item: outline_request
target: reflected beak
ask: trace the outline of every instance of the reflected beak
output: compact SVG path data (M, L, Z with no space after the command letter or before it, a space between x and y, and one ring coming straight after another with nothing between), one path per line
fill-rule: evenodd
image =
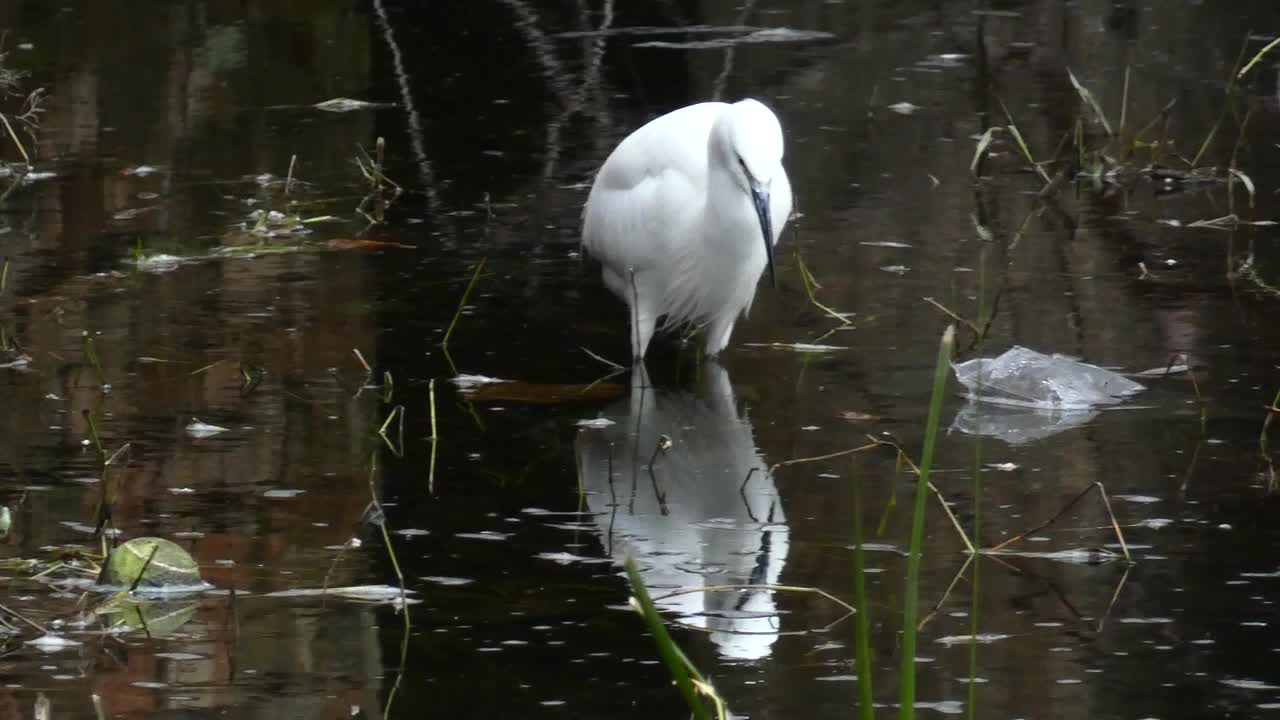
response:
M753 179L749 179L749 186L752 199L760 224L766 249L767 265L771 283L776 290L777 285L774 267L773 241L769 200L769 190L767 186L761 184Z

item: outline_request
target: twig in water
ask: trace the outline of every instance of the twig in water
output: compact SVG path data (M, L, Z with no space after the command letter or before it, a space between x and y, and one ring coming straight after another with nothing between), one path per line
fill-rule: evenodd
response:
M1095 632L1101 632L1104 626L1106 619L1110 616L1111 612L1114 607L1120 593L1128 578L1133 566L1130 565L1125 568L1124 572L1113 593L1105 611L1100 618Z
M624 370L627 369L623 366L607 359L599 355L584 347L580 346L580 349L592 358L606 365L619 370Z
M797 262L806 296L809 302L829 316L837 320L843 325L852 325L851 321L845 316L817 300L813 290L821 288L808 269L801 255L797 250L796 254Z
M1119 525L1116 520L1104 487L1100 481L1096 481L1079 493L1053 516L1040 524L1028 530L1022 532L987 550L988 553L996 552L1024 539L1028 536L1046 528L1054 523L1091 491L1095 489L1099 491L1111 524L1126 560L1132 562L1128 548Z
M917 626L917 630L921 630L930 622L940 609L961 579L968 568L973 562L976 554L969 554L961 568L956 572L947 588L928 613L922 618Z
M386 524L385 512L378 498L376 488L376 480L378 468L376 451L371 457L371 466L368 478L368 485L371 496L371 504L381 519L378 523L393 569L399 582L401 607L407 612L405 580L398 561Z
M431 427L431 452L429 464L429 492L434 495L434 482L436 463L438 440L437 420L435 396L435 380L433 377L429 382L430 421Z
M853 448L817 456L792 459L779 462L769 468L770 475L780 468L798 464L820 461L854 454L878 447L883 444L874 440L871 443Z
M295 168L297 160L297 154L293 154L290 161L285 182L284 194L286 197L290 194L293 182Z
M20 139L14 129L8 117L4 114L0 112L0 120L4 125L12 141L18 149L20 153L23 157L29 170L33 167L32 161Z
M8 614L29 625L43 634L49 634L49 631L45 627L10 608L0 603L0 610Z
M966 326L976 335L981 335L982 331L977 325L955 313L931 297L924 297L922 299L935 307L952 319Z

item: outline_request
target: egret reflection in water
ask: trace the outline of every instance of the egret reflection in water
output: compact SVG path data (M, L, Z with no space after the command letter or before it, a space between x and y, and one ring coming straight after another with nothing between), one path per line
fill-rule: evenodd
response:
M575 441L578 469L605 551L620 564L629 555L634 557L647 586L656 597L673 590L736 584L765 586L777 583L788 555L789 537L784 510L773 479L755 444L749 420L740 416L726 370L713 361L702 365L696 390L652 388L642 365L632 371L629 395L601 413L613 425L583 428ZM774 592L763 587L733 590L692 592L661 600L660 607L677 614L682 622L708 630L723 656L752 660L767 656L780 631Z

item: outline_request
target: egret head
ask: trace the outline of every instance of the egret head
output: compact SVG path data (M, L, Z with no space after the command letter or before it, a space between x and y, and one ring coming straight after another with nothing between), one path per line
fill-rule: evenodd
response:
M721 160L726 164L736 183L750 197L760 224L766 249L767 265L772 283L776 286L773 253L773 232L770 209L770 191L773 178L782 173L783 139L781 127L776 117L765 105L754 99L746 99L731 105L719 124Z

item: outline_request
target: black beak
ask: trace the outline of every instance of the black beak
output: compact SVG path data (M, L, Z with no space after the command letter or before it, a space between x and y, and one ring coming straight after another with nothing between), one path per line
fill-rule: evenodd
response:
M776 290L777 285L774 267L773 240L769 202L769 189L753 179L749 179L749 186L752 199L760 224L766 249L767 265L771 283Z

